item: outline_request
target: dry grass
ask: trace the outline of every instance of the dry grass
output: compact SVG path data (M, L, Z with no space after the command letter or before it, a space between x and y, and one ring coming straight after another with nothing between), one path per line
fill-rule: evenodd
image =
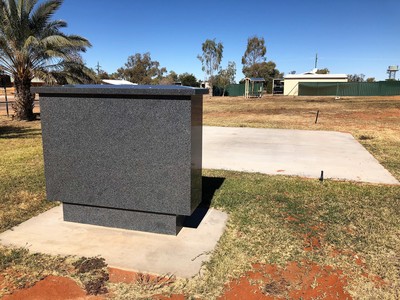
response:
M379 185L314 180L292 177L205 170L204 176L224 178L224 183L213 197L212 206L227 211L230 217L226 230L211 257L196 277L186 280L178 279L167 284L159 285L150 284L145 280L132 284L107 284L106 288L110 291L113 299L148 299L155 294L165 294L184 293L188 298L213 299L220 295L228 281L245 273L253 263L279 264L283 266L290 261L310 261L322 265L330 265L343 271L349 282L347 289L355 299L395 299L399 297L400 283L400 204L400 187ZM400 97L382 98L343 98L339 100L328 98L265 97L261 99L247 100L240 98L206 98L204 108L204 125L241 126L319 130L333 130L350 132L381 162L400 180L400 130ZM11 122L0 116L0 232L5 230L52 206L45 199L40 122L24 123ZM77 258L64 258L33 254L23 249L0 248L0 276L4 275L18 287L28 285L48 274L58 274L75 278L82 286L97 287L99 283L103 284L107 277L100 269L90 276L85 273L78 273L74 267ZM311 251L307 250L305 238L318 240L320 245ZM319 122L315 124L315 112L320 109Z
M400 117L400 96L390 97L370 97L366 98L346 97L336 100L332 97L311 97L265 96L263 98L247 99L240 97L206 97L204 107L204 123L207 125L270 128L285 128L319 130L330 130L347 132L351 130L374 130L384 128L397 130L400 122L395 119ZM318 110L320 111L318 122L315 125L315 117Z
M337 100L333 97L313 97L265 96L260 99L245 99L241 97L206 97L204 107L204 125L215 126L274 128L313 130L324 130L344 132L349 132L365 146L396 178L400 180L400 96L386 97L343 97ZM315 124L317 110L319 115L317 124Z

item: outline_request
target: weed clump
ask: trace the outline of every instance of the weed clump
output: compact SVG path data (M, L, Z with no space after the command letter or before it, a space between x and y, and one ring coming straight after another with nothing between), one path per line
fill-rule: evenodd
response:
M77 274L79 278L83 284L87 294L92 295L106 294L108 291L106 284L109 279L109 273L104 269L108 266L105 262L104 258L96 257L89 258L83 257L72 264L75 268Z

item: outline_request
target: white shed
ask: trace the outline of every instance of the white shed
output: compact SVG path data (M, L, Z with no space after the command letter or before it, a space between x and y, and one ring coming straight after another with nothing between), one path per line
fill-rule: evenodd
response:
M317 74L314 69L313 71L300 74L289 74L284 77L284 95L288 95L297 96L298 94L298 87L300 82L348 82L348 78L347 74Z

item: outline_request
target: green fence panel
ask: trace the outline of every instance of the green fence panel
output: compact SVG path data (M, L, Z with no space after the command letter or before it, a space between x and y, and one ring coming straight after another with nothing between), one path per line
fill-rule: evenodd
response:
M301 96L307 96L318 95L319 92L318 85L317 83L299 83L298 88L298 95Z
M229 84L225 90L225 96L243 96L245 92L245 85L243 84L231 84L230 86ZM216 85L214 85L213 88L213 95L216 96L222 96L224 88Z
M358 83L336 83L337 89L337 93L331 95L342 96L358 96L360 91L360 89Z
M380 87L380 91L381 95L385 96L392 95L400 95L400 82L398 81L386 81L384 82L378 82L382 85Z
M229 96L243 96L245 93L245 85L243 84L232 84L228 86L226 90L226 95Z
M365 82L319 82L300 82L298 95L301 96L385 96L400 95L400 81L382 81L380 82L375 82L371 83Z
M311 83L299 83L299 90L298 95L315 96L336 95L337 91L337 84L335 83L315 82Z
M227 87L225 95L228 96L244 96L245 94L245 84L232 84ZM265 90L265 84L261 83L255 83L254 85L253 94L256 95L257 95L259 90L263 87ZM251 96L252 94L252 87L250 83L250 90L249 92Z

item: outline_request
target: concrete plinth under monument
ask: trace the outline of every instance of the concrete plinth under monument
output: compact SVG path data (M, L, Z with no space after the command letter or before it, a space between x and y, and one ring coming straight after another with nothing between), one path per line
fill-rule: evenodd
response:
M105 259L107 264L112 267L140 272L159 274L173 274L178 277L189 278L199 273L203 264L210 258L212 252L225 229L225 225L228 217L226 213L210 208L202 220L198 227L183 227L178 236L152 233L68 222L63 221L61 206L58 206L26 221L15 227L0 234L0 241L1 245L27 248L33 253L39 252L54 255L72 255L88 257L99 256Z
M190 215L201 201L202 127L202 95L207 93L207 89L171 86L124 86L79 85L59 87L42 87L32 89L40 98L47 199L64 202L64 220L75 222L168 234L177 234L181 228L184 217Z

